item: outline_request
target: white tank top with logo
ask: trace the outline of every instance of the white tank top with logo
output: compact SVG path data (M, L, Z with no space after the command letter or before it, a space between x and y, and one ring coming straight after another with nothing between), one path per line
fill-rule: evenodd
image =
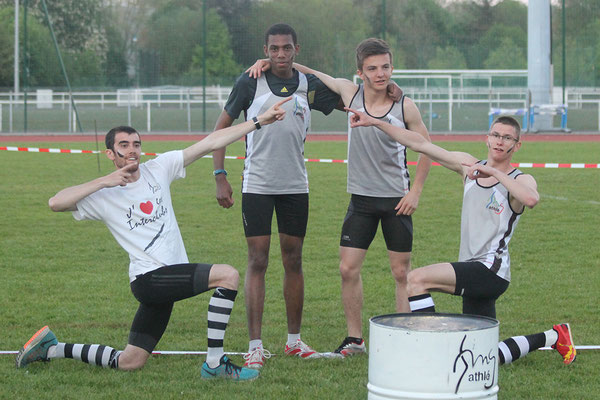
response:
M500 182L488 187L480 185L476 180L472 180L467 177L465 181L464 190L461 223L461 236L459 261L480 261L500 277L510 282L510 256L508 250L508 246L522 213L515 212L510 206L508 190ZM515 169L508 174L513 179L522 174L521 170ZM485 165L487 161L479 161Z

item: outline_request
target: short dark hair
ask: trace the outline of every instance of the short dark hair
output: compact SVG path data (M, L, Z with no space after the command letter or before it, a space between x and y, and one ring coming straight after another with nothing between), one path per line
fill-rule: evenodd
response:
M367 57L375 55L388 54L390 58L390 62L392 62L392 54L389 45L384 40L376 38L369 38L360 42L356 49L356 57L357 69L362 70L363 65L364 61Z
M500 116L493 122L491 126L492 126L498 123L505 125L511 126L514 129L517 136L517 140L520 140L521 128L519 122L514 118L510 116Z
M268 45L268 40L270 35L292 35L293 44L296 45L297 43L297 36L295 31L290 25L282 23L272 25L266 32L265 35L265 45Z
M105 142L106 148L114 151L114 143L116 134L122 132L129 134L136 134L140 136L138 132L133 128L129 126L120 126L113 128L106 134L105 138ZM140 139L140 144L141 142L141 137Z

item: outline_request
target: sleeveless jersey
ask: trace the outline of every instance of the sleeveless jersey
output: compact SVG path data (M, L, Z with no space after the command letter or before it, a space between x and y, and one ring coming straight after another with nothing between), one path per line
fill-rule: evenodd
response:
M509 192L502 184L498 183L489 187L480 186L476 180L472 180L467 177L465 181L461 221L461 237L459 261L480 261L501 278L510 281L510 258L508 250L508 246L522 213L518 213L512 210L509 201ZM508 174L513 179L522 174L521 170L515 169ZM488 161L479 161L484 164Z
M287 194L308 193L308 179L304 159L304 143L310 123L310 111L308 101L308 83L305 75L299 72L299 84L297 90L291 94L293 100L289 101L282 106L286 111L285 119L263 127L248 134L246 138L246 155L243 175L242 192L260 194ZM256 91L252 102L246 113L246 120L259 115L284 98L276 95L272 92L263 73L257 80Z
M376 127L359 127L351 128L348 118L348 158L347 193L376 197L405 197L410 187L410 180L406 158L406 148ZM379 118L384 120L395 126L405 127L403 112L403 100L397 103L395 101L385 116ZM364 86L360 85L350 104L351 108L368 113L364 104Z

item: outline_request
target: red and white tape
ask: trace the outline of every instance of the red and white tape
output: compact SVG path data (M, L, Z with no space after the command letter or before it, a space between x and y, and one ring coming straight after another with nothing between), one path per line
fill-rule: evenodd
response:
M53 153L72 154L95 154L100 153L103 151L93 150L61 149L51 148L20 147L8 146L0 146L0 150L10 151L25 152ZM586 163L513 163L512 165L516 168L563 168L580 169L584 168L589 169L600 169L600 164ZM339 159L305 159L305 162L332 163L347 163L347 160ZM242 160L246 157L240 156L225 156L224 158ZM152 153L148 152L140 154L147 156L156 156L162 153ZM408 165L416 165L416 162L408 162ZM433 162L431 165L438 166L441 164ZM212 158L212 156L208 154L207 158Z

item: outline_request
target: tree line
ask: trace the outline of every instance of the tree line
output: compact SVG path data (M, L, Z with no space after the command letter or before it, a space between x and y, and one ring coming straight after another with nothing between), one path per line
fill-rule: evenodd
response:
M336 0L205 0L55 0L45 1L72 87L92 89L137 86L182 85L201 85L205 75L208 84L231 85L238 75L258 58L263 57L264 32L272 23L287 22L296 29L301 49L297 60L336 76L351 78L355 71L354 48L360 40L372 36L385 38L393 48L395 69L525 69L527 65L527 5L515 0ZM583 0L566 0L566 73L568 86L597 86L600 82L600 42L593 39L600 36L600 3ZM22 85L27 64L29 87L65 87L40 0L28 0L27 49L25 54L23 25L24 11L20 1L21 81ZM0 87L9 90L13 83L14 45L14 0L0 0ZM559 85L562 74L562 8L556 3L552 8L552 53L555 81Z

